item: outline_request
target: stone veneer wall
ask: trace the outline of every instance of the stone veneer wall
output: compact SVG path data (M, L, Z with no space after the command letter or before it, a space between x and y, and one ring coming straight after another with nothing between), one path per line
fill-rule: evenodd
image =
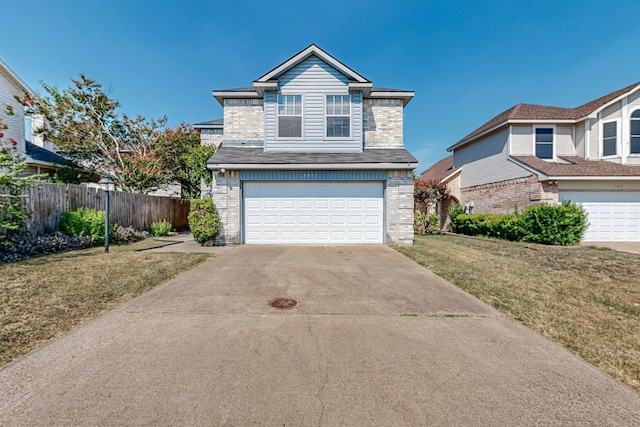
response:
M264 120L263 99L224 99L224 140L247 141L264 141Z
M414 206L413 191L413 176L411 171L389 171L385 193L386 211L386 222L387 244L406 245L412 245L414 233L413 230L413 210Z
M202 197L211 196L213 200L216 210L220 216L221 226L220 236L215 241L227 244L241 244L240 228L241 220L241 199L240 182L237 171L225 171L225 174L220 173L214 174L214 178L209 191L203 191Z
M535 174L528 177L463 188L460 189L461 203L463 205L471 200L474 204L473 213L514 213L515 210L521 210L529 206L541 203L557 204L559 199L557 184L546 182L539 182Z
M403 148L403 101L395 99L364 99L363 114L364 142L365 147Z

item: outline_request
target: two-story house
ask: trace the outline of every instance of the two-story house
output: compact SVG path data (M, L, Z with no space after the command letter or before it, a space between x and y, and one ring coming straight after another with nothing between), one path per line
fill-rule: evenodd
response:
M448 148L453 154L427 170L422 176L427 179L435 178L448 183L454 196L462 205L473 206L473 213L496 213L509 212L542 202L554 204L566 200L581 204L587 212L589 224L584 241L640 241L640 83L636 83L575 108L565 108L524 104L519 104L496 116Z
M199 124L203 143L222 144L207 164L214 176L212 187L205 188L204 195L212 197L222 222L221 240L229 244L252 243L381 243L409 245L413 242L413 171L418 162L403 146L403 109L415 94L411 91L377 88L367 79L316 46L311 45L254 81L251 87L213 91L213 97L224 107L224 119Z
M32 117L28 127L30 131L28 135L25 134L25 115L23 106L16 98L22 99L26 95L34 98L35 94L26 83L11 70L7 64L0 60L0 117L8 129L0 130L3 135L1 139L4 144L0 149L9 151L24 158L27 164L27 174L52 173L60 166L70 164L67 160L55 153L54 146L35 132L44 122L41 116ZM7 110L13 112L8 115Z

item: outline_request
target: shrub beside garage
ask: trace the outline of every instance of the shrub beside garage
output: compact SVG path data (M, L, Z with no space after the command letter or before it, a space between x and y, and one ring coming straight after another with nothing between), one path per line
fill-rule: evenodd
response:
M521 241L551 245L574 245L580 242L588 225L585 211L582 207L564 200L560 205L541 204L528 207L520 213L512 214L465 214L459 205L450 208L451 230L456 233L474 236L483 236L503 239L513 241Z

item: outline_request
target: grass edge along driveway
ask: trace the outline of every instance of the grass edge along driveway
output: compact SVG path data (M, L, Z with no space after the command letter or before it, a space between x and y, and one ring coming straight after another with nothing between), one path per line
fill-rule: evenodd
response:
M640 322L640 255L584 246L558 247L509 242L491 239L475 239L445 235L416 236L413 247L396 247L398 251L469 293L556 342L640 392L640 342L638 336Z
M169 244L149 239L129 245L111 246L107 255L101 247L49 255L14 263L0 265L0 363L0 367L19 356L23 355L79 325L137 296L210 258L210 254L180 253L149 253L142 250Z

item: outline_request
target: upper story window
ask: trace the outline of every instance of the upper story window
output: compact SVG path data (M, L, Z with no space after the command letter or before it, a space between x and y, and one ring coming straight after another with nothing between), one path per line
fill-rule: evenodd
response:
M326 137L331 138L350 138L350 95L326 95Z
M277 99L278 107L278 138L302 138L302 95L278 95Z
M603 157L610 156L615 156L617 153L617 122L613 121L614 122L609 122L603 123L602 149L602 153Z
M631 116L630 123L630 154L640 154L640 109L633 112Z
M553 159L553 150L554 128L535 128L535 152L537 157L544 159Z

